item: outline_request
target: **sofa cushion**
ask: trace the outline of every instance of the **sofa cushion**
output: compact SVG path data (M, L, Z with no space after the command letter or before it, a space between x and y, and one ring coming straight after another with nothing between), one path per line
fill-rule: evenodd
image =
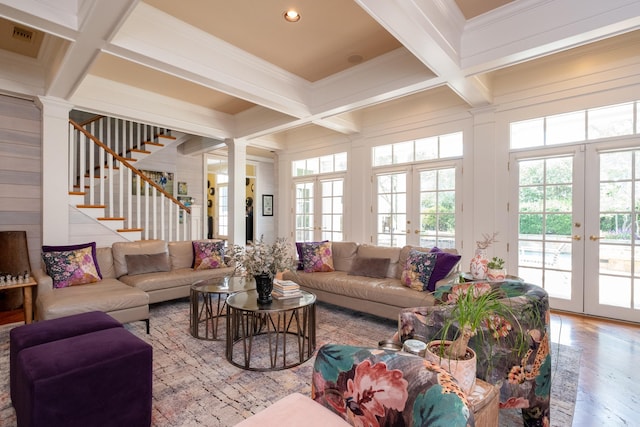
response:
M134 287L143 291L148 292L184 286L189 286L198 281L211 278L228 276L233 274L234 269L231 267L223 267L223 268L203 270L195 270L188 268L173 270L166 272L158 272L135 275L129 275L121 276L118 280L131 287Z
M331 247L331 242L324 242L322 243L303 243L302 248L304 271L307 272L329 272L334 271Z
M128 273L126 262L125 255L148 254L155 254L163 252L167 252L167 243L162 240L142 240L144 241L126 242L116 242L112 244L112 248L115 272L116 278L124 275Z
M149 297L147 293L142 290L131 287L118 280L105 278L98 284L90 284L82 286L76 286L60 289L54 289L50 292L39 294L37 300L38 317L42 320L57 318L90 311L97 311L110 312L148 305ZM158 275L167 273L154 273Z
M376 258L356 257L348 274L351 275L361 276L377 278L382 278L386 277L390 260L389 258Z
M219 268L226 266L224 262L224 241L192 241L193 253L193 266L194 270L202 270Z
M351 270L352 264L356 257L357 256L358 244L354 242L338 242L334 241L331 248L334 267L335 271L343 271L347 272Z
M324 243L329 241L327 240L322 240L324 241L312 242L296 242L295 244L298 257L298 264L297 269L299 270L303 270L304 268L303 262L302 247L303 243Z
M429 281L436 264L438 254L430 252L425 252L414 250L410 250L407 260L401 275L401 283L405 286L418 291L424 291L428 290Z
M190 268L193 264L193 248L192 241L189 240L185 241L177 241L168 243L168 248L172 270L175 269Z
M437 247L433 247L431 252L437 254L436 264L429 280L428 287L428 291L434 291L436 287L436 283L446 277L457 266L461 259L461 255L446 252Z
M170 271L170 265L168 253L163 252L156 254L139 254L135 255L129 254L125 255L128 273L130 275L135 275L153 272L165 272Z
M358 257L373 258L388 258L390 261L386 276L390 278L400 278L397 272L399 268L398 265L400 253L400 248L378 246L374 245L362 244L358 246L357 253Z
M115 278L115 271L114 267L113 256L111 247L100 247L96 249L96 256L100 273L103 279L108 278Z
M42 259L46 267L47 274L53 278L53 288L62 288L77 285L82 285L97 282L101 280L95 261L95 242L91 245L73 250L51 250L52 247L43 247Z

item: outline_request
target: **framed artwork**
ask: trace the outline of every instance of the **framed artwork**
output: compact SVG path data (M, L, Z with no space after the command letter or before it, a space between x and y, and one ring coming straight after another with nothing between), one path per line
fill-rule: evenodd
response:
M193 203L193 198L189 196L178 196L177 199L179 201L182 203L187 207L191 206Z
M178 182L178 195L186 195L188 194L188 190L187 183L185 182Z
M165 172L144 170L140 170L140 172L150 179L163 189L169 195L173 196L174 192L174 174L169 172ZM135 175L131 178L133 179L132 194L137 195L138 190L141 195L145 195L145 184L144 180L140 179ZM139 184L135 183L139 182Z
M262 215L265 216L273 216L273 195L263 195L262 198Z

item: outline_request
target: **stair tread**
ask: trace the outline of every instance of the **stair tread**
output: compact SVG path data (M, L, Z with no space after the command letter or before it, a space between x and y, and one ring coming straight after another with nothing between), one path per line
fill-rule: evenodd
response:
M82 196L86 195L86 192L78 191L71 191L67 194L72 195L78 195ZM76 187L75 185L74 187Z
M126 219L123 217L98 217L97 220L104 221L123 221Z
M77 208L102 208L102 209L106 208L106 205L76 205Z
M176 137L169 135L159 134L155 136L158 138L165 138L174 140L178 139Z
M131 152L146 154L151 154L151 151L135 148L128 150Z
M141 228L132 228L130 229L118 229L115 231L120 232L140 232L144 230Z
M165 146L164 144L152 141L145 141L144 144L146 145L150 145L159 147L163 147Z

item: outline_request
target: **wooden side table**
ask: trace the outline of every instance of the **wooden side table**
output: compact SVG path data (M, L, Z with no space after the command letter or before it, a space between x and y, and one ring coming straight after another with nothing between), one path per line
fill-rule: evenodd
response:
M467 396L473 410L476 427L493 427L498 426L499 414L499 387L486 382L480 379L476 379L476 383L471 393Z
M37 282L31 277L28 282L15 284L3 285L0 286L0 290L19 288L22 288L23 294L23 305L25 321L25 324L30 324L33 320L33 296L32 287L37 286Z

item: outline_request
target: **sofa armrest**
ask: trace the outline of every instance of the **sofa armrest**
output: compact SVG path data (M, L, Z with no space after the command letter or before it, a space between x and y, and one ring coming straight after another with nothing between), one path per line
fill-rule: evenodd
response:
M355 425L366 425L371 420L378 420L380 426L404 425L408 426L431 425L464 426L473 425L473 412L466 396L452 379L450 375L439 366L420 357L401 352L333 344L327 344L319 349L315 360L312 383L312 395L313 399Z
M48 275L46 273L43 269L37 269L31 272L38 285L37 286L37 294L42 295L53 290L53 279Z

